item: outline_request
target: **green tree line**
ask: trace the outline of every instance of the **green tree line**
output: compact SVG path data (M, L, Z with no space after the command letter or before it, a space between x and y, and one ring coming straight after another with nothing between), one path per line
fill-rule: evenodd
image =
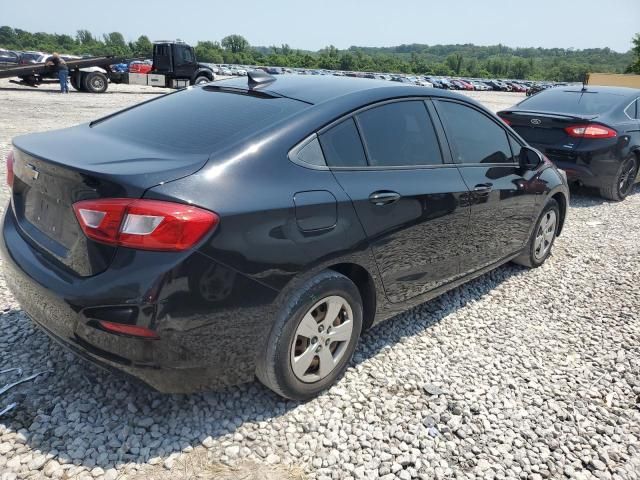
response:
M267 47L251 46L247 39L239 35L230 35L218 41L199 41L195 46L197 58L203 62L348 70L359 71L407 73L563 81L580 81L587 72L640 72L640 33L634 40L635 48L627 53L615 52L608 48L576 49L548 48L511 48L503 45L479 46L471 44L455 45L431 45L415 44L376 48L354 46L342 51L331 45L315 52L295 49L286 44ZM131 58L151 56L152 42L143 34L135 41L127 42L121 33L113 32L97 37L87 30L78 30L75 36L66 34L34 33L3 25L0 29L0 47L17 50L33 50L84 55L117 55Z

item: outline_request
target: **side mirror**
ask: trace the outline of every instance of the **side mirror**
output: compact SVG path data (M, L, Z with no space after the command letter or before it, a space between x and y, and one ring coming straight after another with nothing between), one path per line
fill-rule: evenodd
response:
M544 161L541 153L530 147L526 146L522 147L519 156L519 163L521 168L525 170L534 170Z

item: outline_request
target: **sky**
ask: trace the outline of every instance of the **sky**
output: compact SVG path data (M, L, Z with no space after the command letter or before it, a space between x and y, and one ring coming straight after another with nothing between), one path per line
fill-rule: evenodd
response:
M0 24L31 31L74 34L79 29L87 29L96 35L119 30L130 41L145 33L152 41L180 39L192 43L201 40L219 40L227 35L236 33L245 36L251 45L269 46L287 43L294 48L317 50L331 44L341 49L351 46L392 46L411 43L434 44L473 43L479 45L494 45L500 43L511 47L582 48L606 47L622 52L630 50L632 37L640 31L640 0L504 0L500 1L468 0L318 0L311 2L303 0L182 0L109 0L105 2L35 0L23 1L0 0Z

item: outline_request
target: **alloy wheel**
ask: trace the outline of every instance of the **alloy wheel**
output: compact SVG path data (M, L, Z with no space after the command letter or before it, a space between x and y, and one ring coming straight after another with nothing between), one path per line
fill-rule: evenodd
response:
M353 333L353 311L347 300L342 296L327 296L313 305L303 317L296 330L290 349L290 360L293 373L298 380L307 383L313 383L327 377L338 365L346 352Z
M618 179L618 190L621 197L626 197L630 192L634 184L635 178L637 174L637 170L636 163L633 158L628 158L625 162L622 167L620 175Z
M548 210L544 215L540 222L536 235L534 245L534 257L539 261L545 258L552 244L556 231L557 216L555 210Z

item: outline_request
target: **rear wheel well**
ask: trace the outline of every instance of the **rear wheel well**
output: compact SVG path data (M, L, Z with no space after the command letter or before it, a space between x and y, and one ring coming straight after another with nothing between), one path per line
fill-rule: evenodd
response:
M551 197L558 203L560 211L560 220L558 225L557 234L558 235L561 233L564 223L566 217L567 205L567 199L562 193L558 192Z
M363 304L363 322L362 329L363 331L370 327L374 321L376 310L376 292L374 280L366 269L359 265L351 263L343 263L329 267L329 269L337 272L347 277L355 284L359 291Z

